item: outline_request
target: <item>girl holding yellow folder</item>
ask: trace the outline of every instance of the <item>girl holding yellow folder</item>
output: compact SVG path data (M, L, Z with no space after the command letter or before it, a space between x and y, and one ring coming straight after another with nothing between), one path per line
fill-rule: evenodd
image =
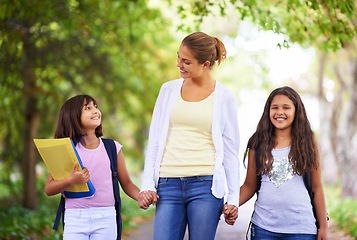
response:
M62 106L60 110L57 126L55 133L55 138L63 138L68 137L72 140L81 159L84 167L81 171L77 171L77 167L78 163L74 164L73 169L69 177L62 180L55 180L50 173L45 186L45 193L49 196L61 193L75 184L83 184L91 180L96 190L94 197L84 198L65 198L65 204L64 227L63 239L67 240L78 239L120 239L120 233L117 233L117 222L116 217L117 213L114 206L115 202L113 191L113 185L112 174L109 157L101 137L102 136L101 113L94 98L87 95L78 95L66 101ZM142 197L139 201L139 188L132 182L127 170L122 149L122 145L114 141L117 153L117 167L116 171L118 178L120 184L126 194L137 201L141 208L148 208L151 203L155 203L156 199L147 194L148 198Z

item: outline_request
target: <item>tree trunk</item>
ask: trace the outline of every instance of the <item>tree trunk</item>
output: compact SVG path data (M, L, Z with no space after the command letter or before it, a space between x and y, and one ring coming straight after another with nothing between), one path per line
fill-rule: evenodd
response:
M350 88L350 100L349 105L347 108L345 123L342 128L340 146L339 145L341 160L341 170L342 192L342 196L349 196L357 198L357 184L355 180L355 176L357 172L357 107L357 59L355 59L354 64L354 71L352 75L352 80Z
M24 189L23 202L23 206L28 209L37 210L37 200L36 177L36 159L37 154L35 146L32 139L35 138L37 134L39 118L38 103L35 88L36 90L35 61L35 52L36 54L35 46L31 42L30 35L26 33L23 37L23 57L22 76L24 87L24 93L25 109L24 113L25 117L24 140L24 151L23 174L23 185Z
M321 167L322 169L324 182L327 184L332 185L336 184L338 175L338 167L336 159L336 155L333 146L333 141L331 141L331 127L332 111L331 104L326 100L323 88L323 83L325 66L327 57L326 53L321 53L319 62L318 77L318 94L320 110L320 126L319 135L320 151Z

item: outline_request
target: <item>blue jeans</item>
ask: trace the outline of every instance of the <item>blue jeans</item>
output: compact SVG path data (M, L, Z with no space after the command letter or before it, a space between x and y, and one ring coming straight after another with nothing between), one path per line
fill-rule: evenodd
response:
M199 176L195 177L169 178L160 178L157 190L159 197L156 207L155 221L154 226L154 240L182 240L184 236L187 224L188 225L189 239L198 240L214 240L218 223L223 210L223 198L219 199L213 196L211 192L212 180L212 176Z
M318 235L314 234L291 234L277 233L271 232L259 227L254 224L252 224L251 229L251 240L316 240Z

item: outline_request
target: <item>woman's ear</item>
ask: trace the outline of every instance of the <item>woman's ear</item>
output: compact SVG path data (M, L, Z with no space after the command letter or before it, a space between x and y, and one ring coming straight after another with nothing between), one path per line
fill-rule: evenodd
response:
M203 67L205 68L209 68L210 66L210 61L207 61L203 63Z

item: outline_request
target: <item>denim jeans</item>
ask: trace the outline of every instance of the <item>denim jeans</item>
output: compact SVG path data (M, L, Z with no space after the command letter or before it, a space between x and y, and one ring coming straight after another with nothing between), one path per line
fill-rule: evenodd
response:
M189 239L194 240L214 240L217 227L223 208L223 199L219 199L213 196L211 192L212 180L212 176L199 176L195 177L169 178L160 178L157 190L159 197L156 207L155 221L154 226L154 240L182 240L184 236L187 224L188 225Z
M252 224L251 229L251 240L315 240L317 239L317 235L313 234L293 234L277 233L271 232L259 227L254 224Z

